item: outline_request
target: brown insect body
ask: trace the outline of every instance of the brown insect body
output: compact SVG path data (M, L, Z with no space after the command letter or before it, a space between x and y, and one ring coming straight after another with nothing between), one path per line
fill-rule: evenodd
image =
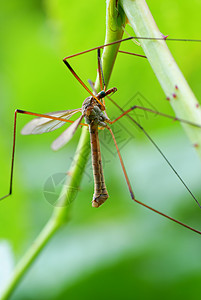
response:
M92 97L87 97L82 106L82 112L85 117L85 120L89 127L91 146L92 160L92 164L94 179L94 191L92 203L92 207L98 207L102 204L107 200L109 196L106 187L103 172L102 163L98 133L98 126L107 127L110 121L106 115L104 114L96 100ZM99 98L98 96L95 97Z

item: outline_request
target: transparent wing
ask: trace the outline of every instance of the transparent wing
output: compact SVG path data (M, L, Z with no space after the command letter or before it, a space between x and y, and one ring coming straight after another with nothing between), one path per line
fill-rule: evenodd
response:
M67 123L59 120L55 120L41 117L39 117L32 120L24 126L22 130L21 129L21 134L25 135L36 134L41 134L45 132L50 132L55 130ZM81 112L81 108L77 109L52 112L44 114L44 115L58 117L58 118L62 118L67 120L71 118L75 113L80 112Z
M78 127L81 122L84 115L82 115L75 121L52 143L51 148L56 151L57 150L64 146L73 136L75 133Z

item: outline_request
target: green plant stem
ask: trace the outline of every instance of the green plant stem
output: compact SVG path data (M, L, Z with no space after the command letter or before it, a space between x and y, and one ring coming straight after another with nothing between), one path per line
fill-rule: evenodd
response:
M55 232L57 228L56 224L54 220L50 219L36 240L25 254L15 268L8 286L6 288L1 298L1 300L9 299L19 282L25 274L28 269L49 240L53 235Z
M106 15L106 33L105 40L104 44L106 44L122 39L123 33L123 28L125 25L125 20L124 13L119 14L119 10L121 10L121 7L116 8L116 1L114 0L107 0ZM103 51L102 58L102 64L105 82L107 86L113 69L114 64L120 45L120 43L107 47L105 47ZM96 90L100 90L99 76L98 78L98 75L96 81L95 86Z
M79 143L70 169L68 178L66 183L63 187L62 191L60 195L58 205L54 209L52 216L43 229L30 248L25 254L15 268L10 281L3 294L1 300L9 299L17 286L32 264L41 252L47 243L53 236L58 229L68 222L70 218L71 204L75 198L82 178L90 150L88 128L83 127ZM122 38L123 32L122 30L123 22L116 9L116 0L107 1L106 36L105 43L109 43ZM118 50L119 45L115 45L104 50L102 58L104 75L106 84L108 84ZM96 78L95 90L100 90L99 78Z
M179 69L168 48L165 40L140 40L141 45L161 86L164 91L166 96L173 108L177 117L191 121L197 124L201 124L201 110L198 102L186 81L183 75ZM155 22L147 5L145 0L119 0L122 7L134 31L136 36L143 37L163 37ZM195 147L200 158L201 158L201 138L200 129L183 123L182 124L190 140Z

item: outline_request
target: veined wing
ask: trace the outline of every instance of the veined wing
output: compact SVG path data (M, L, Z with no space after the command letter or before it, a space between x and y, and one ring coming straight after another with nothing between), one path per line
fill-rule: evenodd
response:
M21 134L25 135L34 134L41 134L45 132L50 132L55 130L67 123L59 120L55 120L43 117L39 117L32 120L24 126L22 130L21 129ZM71 118L75 113L80 112L81 112L81 108L77 109L71 110L58 111L54 112L46 113L43 115L58 117L58 118L62 118L67 120Z
M51 148L56 151L57 150L64 146L68 141L72 138L76 131L84 116L85 115L82 115L75 121L52 143Z

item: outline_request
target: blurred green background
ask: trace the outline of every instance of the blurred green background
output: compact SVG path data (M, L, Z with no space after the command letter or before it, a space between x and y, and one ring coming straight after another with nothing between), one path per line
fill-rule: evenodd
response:
M105 177L110 197L106 203L98 209L92 208L93 180L90 159L73 208L70 223L56 234L28 272L10 299L84 299L162 299L200 299L201 265L200 255L201 249L201 237L135 204L131 200L112 141L106 133L100 132ZM0 174L1 196L7 193L8 189L14 112L16 108L40 113L81 107L83 101L88 95L66 68L62 62L63 57L104 43L105 29L105 1L76 1L54 0L38 1L34 0L0 1L1 42L0 53L0 138L1 142L0 153L1 170ZM50 178L55 178L69 169L79 139L80 129L69 144L58 152L54 153L50 148L51 143L63 129L47 134L36 136L20 136L20 130L31 117L22 115L18 117L17 144L14 177L13 195L0 204L0 289L4 285L10 271L37 236L51 215L53 207L44 195L44 186ZM137 200L138 199L196 228L200 228L200 211L181 184L158 153L145 137L125 118L114 129ZM173 113L147 61L136 57L119 54L109 86L117 86L118 92L112 98L125 108L137 104L170 114ZM191 145L179 125L160 117L149 116L141 112L137 112L138 121L148 132L195 194L197 198L201 198L200 185L200 163ZM201 2L196 0L158 1L147 1L161 32L173 38L200 38L200 22ZM170 43L170 49L198 99L201 95L201 45L196 43ZM96 53L92 53L71 59L73 66L84 81L95 79L97 66ZM141 48L129 42L120 48L142 54ZM118 110L108 103L108 115L112 118L119 115ZM57 185L55 195L61 186Z

